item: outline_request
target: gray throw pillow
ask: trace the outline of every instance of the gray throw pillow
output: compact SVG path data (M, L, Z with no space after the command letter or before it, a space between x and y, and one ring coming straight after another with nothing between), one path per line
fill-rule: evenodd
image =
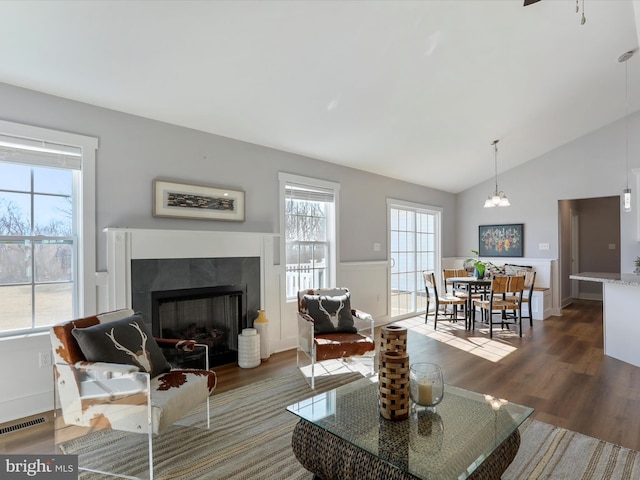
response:
M350 298L349 294L337 296L313 295L303 295L309 315L314 319L314 334L333 333L358 333L354 325L354 320L351 313Z
M117 321L104 323L85 328L73 328L72 333L76 339L81 350L87 361L115 363L135 365L145 372L149 373L152 378L170 370L171 367L141 316L137 314Z

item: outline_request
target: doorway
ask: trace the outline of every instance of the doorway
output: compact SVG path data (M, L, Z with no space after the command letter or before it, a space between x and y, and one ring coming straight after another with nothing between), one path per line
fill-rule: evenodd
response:
M620 196L566 200L559 200L560 263L561 297L561 307L569 304L575 299L602 300L602 285L597 282L570 281L569 276L574 273L585 272L620 272Z
M395 200L388 199L388 210L390 274L389 283L391 287L389 293L390 319L397 320L425 312L426 306L426 296L422 272L438 272L440 268L440 234L441 212L438 208Z

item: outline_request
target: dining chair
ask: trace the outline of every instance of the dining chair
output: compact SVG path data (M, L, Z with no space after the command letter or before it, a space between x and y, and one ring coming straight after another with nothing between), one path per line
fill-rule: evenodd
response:
M471 328L474 329L475 325L475 311L477 306L486 318L486 321L489 325L490 339L493 335L493 325L500 324L504 329L505 325L514 324L518 324L519 328L519 336L522 337L522 312L521 310L525 278L524 276L493 276L491 283L491 289L487 299L479 299L473 300L473 309L471 323ZM499 321L494 321L493 316L495 312L500 313L500 317Z
M531 300L533 293L535 282L536 276L536 272L531 270L526 271L521 271L516 274L524 276L524 292L528 293L522 297L522 303L526 303L528 306L527 311L528 315L521 318L529 318L530 326L533 327L531 305Z
M470 273L465 269L443 269L443 280L446 294L448 294L447 286L451 284L451 294L457 297L464 299L465 303L463 307L465 310L465 318L469 319L471 314L466 311L469 304L469 295L473 301L473 299L480 299L484 298L484 293L471 291L470 285L456 285L449 281L450 278L463 277L469 277Z
M465 277L469 276L468 272L464 269L443 269L443 283L445 294L455 294L456 287L453 283L449 281L450 278ZM449 292L449 287L451 287L451 292Z
M432 272L430 273L423 270L423 276L426 294L426 302L425 323L427 323L431 303L435 303L434 318L434 329L437 328L438 315L440 311L444 316L449 314L451 322L457 320L457 309L458 305L462 305L464 307L466 300L460 297L446 293L444 296L439 296L436 285L435 276ZM448 312L445 308L449 305L453 307L452 312ZM441 307L445 307L443 311L441 312Z

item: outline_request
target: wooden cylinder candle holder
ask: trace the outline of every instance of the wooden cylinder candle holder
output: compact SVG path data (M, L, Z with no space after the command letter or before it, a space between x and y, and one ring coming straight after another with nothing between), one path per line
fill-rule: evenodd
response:
M378 367L381 367L382 355L385 351L398 352L407 352L407 328L402 326L392 324L381 327L379 349L379 358Z
M403 420L408 418L410 409L409 378L409 355L405 352L396 352L386 351L381 354L381 362L379 372L379 406L381 415L388 420Z

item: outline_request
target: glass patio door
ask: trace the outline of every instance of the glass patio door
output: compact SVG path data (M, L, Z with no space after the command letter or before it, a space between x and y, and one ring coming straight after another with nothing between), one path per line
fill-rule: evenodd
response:
M426 304L426 296L422 272L438 272L440 261L440 210L430 207L403 202L389 200L388 205L389 228L390 288L390 295L389 302L391 319L398 319L416 315L425 312Z

